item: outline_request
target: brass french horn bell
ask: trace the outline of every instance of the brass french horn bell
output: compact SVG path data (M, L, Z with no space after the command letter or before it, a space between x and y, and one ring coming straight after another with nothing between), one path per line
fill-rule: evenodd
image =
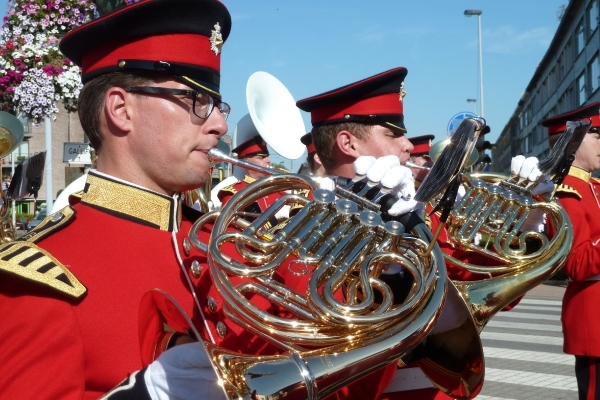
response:
M0 111L0 159L13 152L19 145L22 141L24 136L24 128L22 122L16 117L9 113ZM8 203L4 192L0 191L0 243L5 243L16 239L16 230L8 211Z
M16 149L22 141L24 136L24 128L22 122L15 116L6 112L0 111L0 158L4 157Z

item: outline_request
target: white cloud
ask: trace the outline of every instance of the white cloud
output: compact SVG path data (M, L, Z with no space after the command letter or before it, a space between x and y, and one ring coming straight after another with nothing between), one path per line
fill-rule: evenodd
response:
M484 30L482 41L484 52L498 53L503 54L515 53L522 54L528 53L533 50L544 49L548 48L554 33L546 28L535 28L520 32L515 31L515 29L509 26L505 26L495 30Z

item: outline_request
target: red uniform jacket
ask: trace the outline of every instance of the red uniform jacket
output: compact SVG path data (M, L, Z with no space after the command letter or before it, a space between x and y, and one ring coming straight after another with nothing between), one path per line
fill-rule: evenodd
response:
M183 215L179 201L91 172L79 203L61 210L61 219L55 224L51 215L26 237L50 254L85 287L86 293L78 298L69 297L34 276L25 276L10 269L11 264L28 262L6 254L0 273L0 313L3 322L0 326L0 336L4 349L0 361L0 389L5 398L55 398L95 399L112 388L132 372L142 367L138 334L138 313L142 296L150 289L159 287L170 293L192 316L194 308L190 289L175 252L175 242L189 274L190 258L185 256L181 244L192 223ZM41 272L48 268L30 259L31 267ZM2 247L10 252L12 244ZM56 275L55 268L47 272Z
M562 185L557 189L556 195L568 214L573 226L574 241L571 252L564 267L570 280L563 299L562 320L564 339L564 352L575 355L600 357L600 320L598 316L597 308L600 297L600 236L600 207L599 203L600 193L600 181L592 177L589 172L573 166L570 170Z
M243 180L238 182L234 184L223 188L219 191L217 195L222 204L222 207L238 192L245 188L251 183L257 180L247 175L246 175ZM254 210L249 210L249 212L263 212L278 199L284 194L276 193L275 194L271 194L260 199L255 205Z

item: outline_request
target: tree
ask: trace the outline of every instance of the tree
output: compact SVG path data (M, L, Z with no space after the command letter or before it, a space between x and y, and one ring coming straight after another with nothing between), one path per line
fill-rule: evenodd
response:
M557 13L557 17L559 21L561 21L566 11L568 4L563 4L561 5L560 5L558 10Z

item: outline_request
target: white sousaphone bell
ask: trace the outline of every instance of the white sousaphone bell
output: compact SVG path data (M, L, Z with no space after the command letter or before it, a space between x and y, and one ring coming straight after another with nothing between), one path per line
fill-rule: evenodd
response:
M277 78L267 72L259 71L252 74L248 80L246 88L246 99L249 112L240 119L235 128L232 139L232 147L235 148L255 136L260 135L269 146L277 153L284 158L294 160L299 158L303 155L305 148L300 139L306 133L304 124L300 110L296 106L294 98L289 91ZM225 179L211 189L211 199L214 208L221 207L217 195L222 188L236 183L244 178L244 170L234 165L233 175Z

